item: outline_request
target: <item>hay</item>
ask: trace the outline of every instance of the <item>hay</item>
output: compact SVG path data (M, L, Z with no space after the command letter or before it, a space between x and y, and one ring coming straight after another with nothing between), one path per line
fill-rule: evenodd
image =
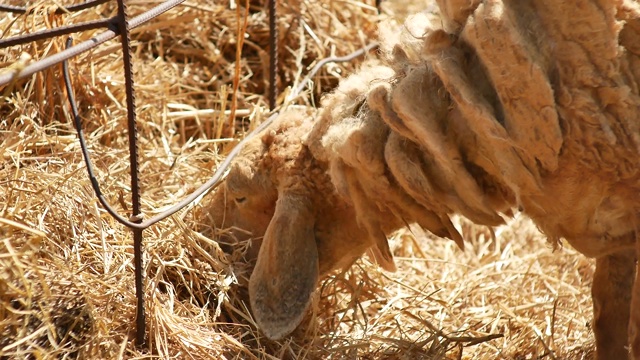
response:
M523 218L496 230L494 239L488 230L458 221L468 243L463 253L450 241L432 240L416 231L399 232L392 240L392 250L397 257L398 273L386 274L363 258L346 273L333 275L322 284L305 325L281 342L270 342L257 332L249 311L245 289L250 267L242 261L243 247L226 254L215 241L216 230L210 228L204 208L207 200L144 231L148 345L143 349L134 348L135 296L131 234L99 206L88 181L70 120L58 66L4 89L0 110L0 358L239 358L256 359L293 358L433 359L452 358L475 359L583 359L592 353L590 282L594 264L567 247L553 253L531 223ZM241 62L236 63L238 15L228 4L193 0L133 32L144 212L150 216L171 205L209 178L234 140L230 139L229 114L235 110L234 128L241 133L263 120L266 105L267 19L262 2L251 2L247 23ZM123 80L119 43L111 42L71 62L73 81L98 179L108 200L123 214L130 212L128 162ZM374 35L377 19L372 3L346 1L287 1L280 4L281 51L279 61L280 90L296 85L315 62L329 55L345 55L367 43ZM31 16L0 16L2 37L116 14L114 2L70 15L45 15L52 2L41 2L41 10ZM25 58L39 59L63 49L63 38L0 50L0 72ZM315 80L313 91L295 101L309 106L356 66L356 62L328 65ZM237 106L232 110L232 85L239 68ZM130 2L131 14L150 8L149 2ZM407 11L388 2L383 6L391 15ZM490 334L504 334L504 338L488 339Z

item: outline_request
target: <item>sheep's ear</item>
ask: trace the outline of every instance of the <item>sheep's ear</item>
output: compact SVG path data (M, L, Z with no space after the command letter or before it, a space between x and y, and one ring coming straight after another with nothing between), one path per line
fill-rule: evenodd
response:
M319 274L318 253L314 233L314 217L310 202L302 196L282 193L277 201L274 215L266 231L259 253L256 265L249 282L249 291L251 306L258 325L266 336L273 340L280 339L294 330L302 320L308 306L317 283Z

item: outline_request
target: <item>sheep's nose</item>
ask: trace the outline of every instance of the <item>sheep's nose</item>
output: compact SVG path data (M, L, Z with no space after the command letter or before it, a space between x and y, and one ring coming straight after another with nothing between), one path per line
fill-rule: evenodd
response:
M237 241L231 236L230 235L225 233L225 234L220 235L218 238L218 244L224 253L228 254L228 255L232 254L234 249L235 245L237 245Z
M256 260L262 241L262 237L254 237L244 231L228 230L218 236L218 242L221 249L227 254L231 254L239 248L237 247L247 245L248 248L244 256L247 261ZM249 244L245 244L248 240Z

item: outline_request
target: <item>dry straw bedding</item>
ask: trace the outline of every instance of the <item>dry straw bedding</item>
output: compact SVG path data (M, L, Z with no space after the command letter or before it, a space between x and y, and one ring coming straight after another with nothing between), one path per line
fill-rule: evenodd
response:
M251 358L480 359L588 358L593 351L589 290L594 264L568 247L553 252L534 226L523 217L495 230L495 240L487 229L457 221L469 245L463 253L450 241L432 239L417 230L399 232L391 240L399 271L386 274L363 258L348 271L331 276L321 286L305 325L290 337L278 342L267 341L256 329L247 307L246 286L249 268L241 261L243 248L224 253L201 209L206 206L207 196L187 211L144 231L145 294L149 344L142 350L133 345L135 306L131 233L112 218L96 203L69 118L59 67L53 68L3 89L0 115L0 358L191 358L196 359ZM135 31L133 37L144 211L149 216L166 208L207 180L231 146L228 111L235 107L240 115L234 119L238 136L264 119L267 59L267 19L263 2L252 1L247 13L230 8L230 3L193 0ZM129 211L128 157L122 69L118 42L111 42L72 61L73 79L97 176L109 201L124 215ZM346 55L374 38L378 18L371 1L294 1L280 3L281 52L279 61L280 90L297 83L314 62L332 54ZM2 37L114 15L114 3L73 14L49 15L50 2L41 2L37 12L29 16L0 15ZM0 50L0 71L17 66L29 56L36 60L61 50L63 38ZM315 105L318 95L333 88L337 80L355 69L356 63L328 66L316 79L313 91L295 101L302 104ZM402 17L408 8L385 4L385 17ZM239 27L247 23L241 60L236 62ZM130 11L137 14L156 3L131 1ZM473 343L471 338L482 338L490 334L504 334L503 338ZM234 77L238 83L237 104L231 102ZM176 113L195 109L216 111L204 113Z

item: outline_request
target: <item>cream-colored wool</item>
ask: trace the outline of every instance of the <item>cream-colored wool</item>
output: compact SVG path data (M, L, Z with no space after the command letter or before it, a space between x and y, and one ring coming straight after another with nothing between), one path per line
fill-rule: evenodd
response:
M335 206L351 206L355 212L354 222L369 235L367 240L357 242L359 248L368 243L377 259L388 257L385 234L414 222L440 236L449 237L463 247L461 236L449 220L452 214L460 214L479 224L497 226L516 208L527 214L552 241L565 237L578 251L598 259L593 288L596 338L599 359L623 359L630 348L635 359L640 359L640 277L633 285L635 236L640 205L640 97L638 91L638 54L640 11L638 3L631 1L481 1L440 1L441 22L417 15L397 33L382 30L386 64L369 66L350 77L322 101L322 108L304 142L316 162L325 163L332 185L330 193L340 195ZM262 277L267 263L283 263L286 259L261 250L253 277ZM273 286L267 295L285 303L293 301L286 287ZM346 238L332 242L351 258L352 239ZM296 326L305 307L293 306L288 326ZM335 269L336 263L324 263L320 254L320 269ZM258 321L268 335L273 324ZM283 273L271 273L269 277L290 276L285 268ZM253 307L258 317L269 309ZM304 260L311 265L317 256ZM285 176L298 177L293 171Z

